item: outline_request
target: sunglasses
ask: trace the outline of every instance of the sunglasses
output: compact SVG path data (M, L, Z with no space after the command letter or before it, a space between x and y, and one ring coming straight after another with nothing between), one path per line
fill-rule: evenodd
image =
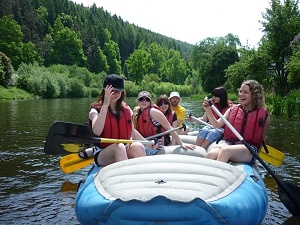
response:
M160 106L164 105L168 105L170 104L166 101L161 101L163 102L160 102L156 105Z
M142 97L137 100L140 102L145 101L150 102L150 99L146 97Z

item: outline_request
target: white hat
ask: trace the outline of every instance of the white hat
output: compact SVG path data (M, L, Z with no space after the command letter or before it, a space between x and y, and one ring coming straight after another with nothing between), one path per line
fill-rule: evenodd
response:
M169 99L171 99L173 97L177 97L181 99L179 93L177 92L171 92Z

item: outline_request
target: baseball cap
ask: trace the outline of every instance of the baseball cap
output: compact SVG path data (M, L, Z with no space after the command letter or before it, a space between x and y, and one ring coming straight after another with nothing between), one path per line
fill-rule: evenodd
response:
M124 87L124 81L122 77L116 74L112 74L108 75L105 79L103 84L103 88L106 88L107 85L112 85L113 89L117 90L118 91L123 91Z
M146 97L150 99L151 101L152 97L151 94L147 91L142 91L138 94L138 98L137 96L138 100L140 97Z
M181 99L179 93L177 92L171 92L169 99L171 99L173 97L177 97Z

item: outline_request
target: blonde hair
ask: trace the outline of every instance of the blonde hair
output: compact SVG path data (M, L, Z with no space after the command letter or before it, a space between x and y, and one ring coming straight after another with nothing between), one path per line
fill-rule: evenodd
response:
M265 100L263 90L264 92L262 85L258 82L255 80L247 80L242 83L243 84L249 86L249 88L252 94L253 104L253 108L258 108L262 107L265 108Z

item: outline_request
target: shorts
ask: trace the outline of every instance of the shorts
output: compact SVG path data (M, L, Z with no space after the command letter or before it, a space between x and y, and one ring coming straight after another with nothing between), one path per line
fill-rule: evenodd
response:
M145 146L145 151L147 156L148 156L154 155L160 150L156 149L153 150Z
M219 129L213 128L212 128L209 126L204 126L198 133L197 138L201 138L201 139L209 141L211 143L218 140L222 135L224 129L222 128L217 128Z

